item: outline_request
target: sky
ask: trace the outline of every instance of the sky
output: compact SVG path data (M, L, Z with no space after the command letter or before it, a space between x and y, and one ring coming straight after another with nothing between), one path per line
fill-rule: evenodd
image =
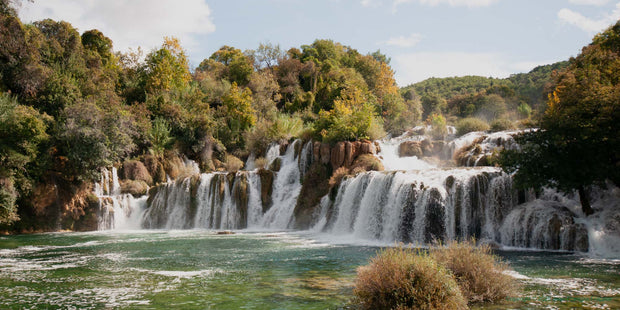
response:
M616 22L620 17L620 1L616 0L35 0L31 2L23 1L19 13L23 22L31 22L47 18L68 21L81 32L97 28L114 41L114 50L124 52L141 47L145 54L161 45L166 35L179 38L190 59L190 66L195 67L223 45L233 46L242 50L255 49L262 43L278 44L283 50L311 43L317 39L330 39L355 49L364 54L379 50L390 58L398 86L405 86L432 77L444 77L474 75L503 78L515 73L527 72L537 66L564 60L577 55L583 46L589 44L593 36Z

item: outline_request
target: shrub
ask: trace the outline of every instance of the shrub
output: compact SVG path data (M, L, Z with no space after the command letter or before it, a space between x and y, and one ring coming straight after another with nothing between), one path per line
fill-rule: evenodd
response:
M254 160L254 164L255 168L262 169L263 169L268 166L266 165L268 164L266 159L263 157L259 157Z
M152 185L153 181L151 176L147 168L142 162L134 160L128 160L123 163L122 170L122 178L127 179L146 182L148 184Z
M520 116L524 118L528 118L530 117L532 113L532 109L527 103L523 102L518 106L517 111L518 111Z
M227 154L225 158L224 166L226 170L231 172L235 171L238 171L242 169L244 165L243 161L233 155Z
M451 241L445 246L438 246L430 248L430 255L439 263L452 271L460 287L463 294L469 302L489 302L498 301L515 294L516 290L516 283L513 277L506 274L507 266L491 253L491 249L489 245L482 245L476 246L474 241L464 242L460 243L455 241Z
M328 183L329 183L330 188L339 185L341 181L344 177L348 175L349 171L346 167L341 167L334 171L334 172L330 178Z
M431 125L432 129L431 130L431 135L434 139L439 140L443 140L447 134L447 127L446 120L444 116L440 114L433 114L428 118L427 122Z
M353 163L351 167L351 171L363 169L365 171L383 171L384 167L382 163L378 158L373 155L369 154L364 154L357 157Z
M457 130L457 135L461 136L470 132L479 131L484 131L489 130L489 126L484 120L476 118L463 118L457 122L456 128Z
M383 250L371 260L369 265L358 268L355 284L354 293L363 309L467 309L467 303L460 291L454 276L444 267L440 265L427 254L418 250L397 247Z
M138 180L124 180L121 184L121 192L124 193L128 193L136 197L142 196L147 194L148 186L144 181Z
M507 130L511 130L516 128L512 121L511 121L507 119L497 119L490 124L491 131L495 132Z

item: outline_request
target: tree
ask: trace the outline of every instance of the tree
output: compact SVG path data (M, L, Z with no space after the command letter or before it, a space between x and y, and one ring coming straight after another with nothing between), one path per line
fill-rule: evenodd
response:
M247 85L251 75L254 70L252 60L240 50L229 46L222 46L220 49L212 54L209 59L216 62L224 65L223 72L223 76L231 82L237 83L239 85ZM216 66L207 60L204 60L198 68L212 68Z
M185 52L182 48L178 39L173 37L165 37L161 48L148 54L146 58L146 88L147 92L154 93L187 87L191 78L189 68L188 59Z
M8 94L0 94L0 224L9 223L17 219L16 208L16 202L19 195L29 191L32 181L29 175L27 165L35 161L39 153L39 145L49 138L46 132L50 120L49 116L40 114L30 106L19 105L15 99Z
M257 49L254 54L255 60L256 65L260 68L266 68L273 72L274 67L277 65L279 59L283 58L283 53L279 45L274 45L268 42L266 43L260 43Z
M256 121L255 111L252 107L252 93L248 88L243 89L239 88L236 83L232 83L230 90L222 99L223 104L219 108L217 114L221 121L218 133L218 139L223 142L226 147L230 149L241 149L244 145L244 141L242 133L254 125Z
M361 90L355 87L349 87L344 90L339 98L334 101L334 109L327 111L324 110L320 111L318 120L314 123L314 129L315 135L326 142L351 141L365 139L377 139L384 133L380 119L378 119L373 105L368 100L368 95L363 93Z
M516 172L515 179L518 185L525 187L551 186L565 192L578 190L584 214L589 215L593 213L585 188L591 185L604 183L607 179L620 185L620 138L618 134L620 130L620 21L607 30L595 36L592 43L584 48L578 56L570 60L568 68L556 76L555 89L549 96L545 113L540 123L540 130L524 133L516 139L522 146L521 150L505 151L502 156L502 166L509 172Z

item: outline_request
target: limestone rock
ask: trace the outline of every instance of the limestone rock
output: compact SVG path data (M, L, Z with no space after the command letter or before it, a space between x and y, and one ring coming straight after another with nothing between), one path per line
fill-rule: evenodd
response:
M326 164L330 163L330 145L327 143L321 143L320 148L320 159L322 164Z
M332 167L334 170L342 166L343 166L345 159L345 143L343 142L337 142L331 150L331 160L330 160Z

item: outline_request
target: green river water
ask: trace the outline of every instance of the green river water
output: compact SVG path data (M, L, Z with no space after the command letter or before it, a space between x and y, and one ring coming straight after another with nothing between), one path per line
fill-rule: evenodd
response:
M366 263L379 247L349 245L337 245L314 241L311 235L294 233L240 233L229 235L219 235L211 231L189 230L185 231L149 231L39 234L0 237L0 309L347 309L351 308L352 287L357 267ZM516 308L523 309L565 309L580 308L603 309L620 309L620 260L593 259L576 254L523 251L501 251L496 253L509 263L522 284L522 296L498 305L474 305L473 308L494 309Z

